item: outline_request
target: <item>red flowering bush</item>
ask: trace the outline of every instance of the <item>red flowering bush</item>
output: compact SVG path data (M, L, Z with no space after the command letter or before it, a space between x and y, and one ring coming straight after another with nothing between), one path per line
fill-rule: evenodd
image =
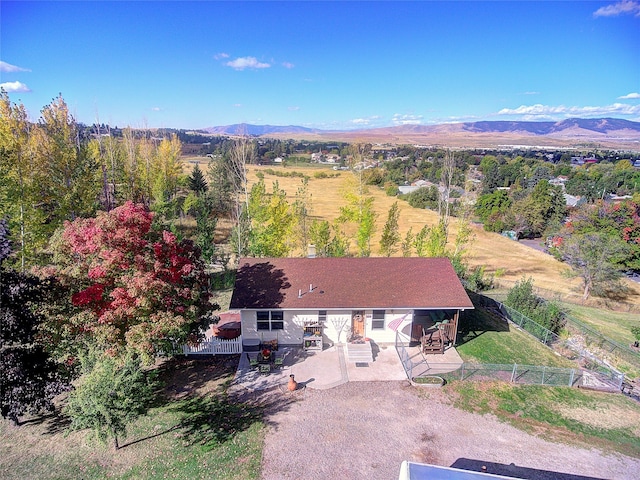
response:
M213 308L208 303L208 280L197 248L189 241L178 241L174 234L164 231L159 234L152 231L153 214L140 205L129 202L109 212L100 212L95 218L79 219L65 224L61 239L56 246L57 265L54 271L57 278L73 291L70 299L74 313L64 326L66 330L95 340L105 350L118 354L127 349L136 351L150 361L158 351L197 335L202 323L207 323L205 313Z

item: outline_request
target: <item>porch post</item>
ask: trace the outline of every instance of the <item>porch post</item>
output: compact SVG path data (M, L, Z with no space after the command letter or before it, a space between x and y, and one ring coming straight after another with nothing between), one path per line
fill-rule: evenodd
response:
M456 310L454 317L453 341L452 346L455 348L456 343L457 339L458 323L459 319L459 310Z

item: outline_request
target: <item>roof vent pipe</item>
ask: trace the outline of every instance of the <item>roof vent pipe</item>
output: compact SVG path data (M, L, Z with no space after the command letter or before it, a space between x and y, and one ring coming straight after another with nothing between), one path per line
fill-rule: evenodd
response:
M313 286L311 283L309 286L309 292L312 292L313 290Z
M302 291L303 290L299 289L298 298L302 298Z

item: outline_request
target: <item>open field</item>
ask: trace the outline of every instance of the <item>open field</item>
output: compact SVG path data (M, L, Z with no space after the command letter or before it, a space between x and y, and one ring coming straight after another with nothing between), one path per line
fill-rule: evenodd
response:
M485 231L479 225L474 227L475 239L469 250L468 263L472 266L485 266L487 273L501 272L501 279L508 283L516 282L524 277L532 277L536 287L553 291L576 302L581 302L580 280L567 278L562 274L568 267L551 256L497 234ZM249 182L257 182L256 173L270 168L304 173L310 177L309 188L311 195L311 213L313 217L331 221L340 215L340 207L346 203L341 194L344 188L345 178L353 173L342 170L340 177L319 179L313 177L313 173L317 171L317 167L264 167L252 166L249 171ZM438 220L437 212L413 208L404 201L398 201L400 214L399 223L400 232L403 236L411 226L415 234L426 224L431 226L436 224ZM372 242L374 256L379 254L379 242L388 211L396 198L387 196L381 188L369 187L369 194L375 198L374 207L378 214L376 233ZM301 178L291 177L280 177L264 174L268 192L272 182L277 180L280 187L286 191L290 201L294 199L295 193L301 182ZM640 286L634 282L625 280L631 292L626 302L640 307ZM451 218L450 241L454 240L457 230L457 219ZM328 172L333 172L330 167L326 167ZM354 249L355 242L351 241Z

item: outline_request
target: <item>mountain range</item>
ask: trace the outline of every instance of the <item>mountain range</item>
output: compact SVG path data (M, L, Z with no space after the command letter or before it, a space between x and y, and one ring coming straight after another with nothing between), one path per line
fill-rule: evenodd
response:
M640 150L640 122L611 118L588 119L572 118L556 122L550 121L483 121L454 123L431 125L405 125L390 127L349 130L325 130L308 128L300 126L283 126L238 124L205 128L206 133L221 135L246 135L262 137L290 138L316 140L362 141L396 143L414 143L468 147L482 147L504 145L533 145L562 146L567 147L594 144L604 147Z

